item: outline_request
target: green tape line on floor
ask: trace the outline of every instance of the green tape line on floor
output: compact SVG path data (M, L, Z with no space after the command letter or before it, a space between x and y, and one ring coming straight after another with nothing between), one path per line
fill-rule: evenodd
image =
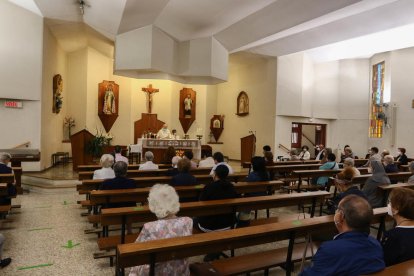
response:
M46 227L44 228L37 228L27 230L29 231L38 231L45 230L49 230L54 229L50 227Z
M18 266L17 270L24 270L38 268L44 267L51 266L54 264L52 263L48 263L46 264L42 264L33 266L19 267Z

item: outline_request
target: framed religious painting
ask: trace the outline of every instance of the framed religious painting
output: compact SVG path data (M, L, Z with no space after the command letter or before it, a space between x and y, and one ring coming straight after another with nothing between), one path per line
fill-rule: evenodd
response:
M112 81L108 81L104 80L104 81L98 84L98 115L103 125L106 132L109 132L118 117L119 107L119 85Z
M224 115L213 115L213 116L210 120L210 129L216 141L217 143L224 129Z
M237 110L236 115L241 116L245 116L249 114L249 99L247 93L243 91L241 91L238 96L237 99Z

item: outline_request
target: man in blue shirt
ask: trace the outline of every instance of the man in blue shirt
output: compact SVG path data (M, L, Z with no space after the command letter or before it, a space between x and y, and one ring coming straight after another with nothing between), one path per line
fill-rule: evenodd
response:
M373 211L367 200L359 196L353 195L349 195L342 199L334 216L334 221L339 234L335 236L333 240L323 243L313 258L311 266L303 271L300 275L304 276L311 275L343 275L349 276L374 273L383 270L385 266L382 249L380 243L375 239L369 235L369 228L373 215Z

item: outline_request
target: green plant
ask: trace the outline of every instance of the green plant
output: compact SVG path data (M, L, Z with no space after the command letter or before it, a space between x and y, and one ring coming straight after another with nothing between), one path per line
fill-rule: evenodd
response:
M102 155L103 151L103 147L106 146L110 145L111 141L112 141L113 137L111 134L107 133L103 133L103 131L101 131L97 130L97 133L92 140L90 140L88 144L86 146L86 151L94 157L99 157Z

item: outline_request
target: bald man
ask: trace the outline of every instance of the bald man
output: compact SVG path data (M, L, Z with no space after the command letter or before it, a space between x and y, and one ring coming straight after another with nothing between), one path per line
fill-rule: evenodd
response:
M166 124L164 124L162 128L158 131L156 138L159 139L170 139L172 138L169 128L168 130L168 125Z
M334 216L334 222L339 234L335 236L333 240L323 243L313 258L311 266L303 271L300 275L361 275L374 273L383 270L385 266L382 249L380 243L375 239L369 235L370 224L373 217L373 211L368 201L359 196L353 195L349 195L342 199Z

